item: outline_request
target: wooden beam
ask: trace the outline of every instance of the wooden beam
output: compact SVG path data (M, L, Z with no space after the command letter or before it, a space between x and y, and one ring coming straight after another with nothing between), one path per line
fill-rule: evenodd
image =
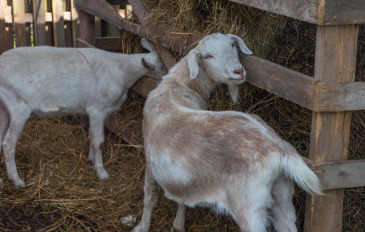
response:
M275 94L299 105L312 110L312 96L315 82L313 78L298 72L286 68L258 57L240 54L240 60L247 72L247 81L251 84Z
M136 92L142 96L146 98L151 91L157 87L158 83L159 82L155 80L147 77L141 77L143 78L139 79L133 87L132 90Z
M76 38L75 42L76 41L75 47L80 48L94 48L96 47L86 41L80 38Z
M21 0L17 1L15 1L13 2L14 22L14 28L16 45L17 47L26 46L26 41L25 22L25 2Z
M357 24L361 24L365 23L365 2L362 0L305 0L301 1L283 0L278 0L274 1L270 0L231 0L229 1L240 3L252 7L278 14L319 25L336 25Z
M46 45L46 40L45 21L45 5L43 0L33 0L33 8L34 14L33 12L34 20L34 29L35 45L39 46L40 45Z
M5 19L7 4L7 0L0 0L0 42L0 55L7 50L6 47L6 42L5 44L6 38L6 30L5 32L6 26Z
M144 24L147 17L149 13L149 10L144 4L141 0L128 0L128 1L132 7L133 11L137 16L141 24Z
M119 37L101 37L99 38L95 38L95 47L96 47L103 50L115 52L119 51L120 53L121 49L121 38Z
M229 0L235 2L259 9L278 14L297 19L311 23L316 23L317 21L318 5L320 0L305 0L301 1L283 0L278 0L274 1L270 0Z
M76 47L76 37L77 39L80 35L79 22L79 13L74 4L74 0L71 0L71 10L72 28L73 46Z
M309 165L319 178L321 182L322 188L326 190L331 189L351 188L352 187L365 186L365 160L352 160L350 161L324 162L320 162Z
M79 14L80 22L79 21L80 29L80 39L81 39L93 45L95 44L95 17L84 11L80 10Z
M357 40L359 27L354 25L347 26L317 26L315 62L315 79L319 81L333 83L340 83L352 82L355 76ZM318 113L314 112L312 115L312 123L310 141L309 159L318 162L329 162L343 160L347 159L350 133L351 117L351 112L327 113ZM319 197L307 196L305 219L305 231L318 232L340 232L342 229L342 216L344 189L336 190L324 191L328 195Z
M53 0L52 3L52 10L53 22L54 42L55 43L54 46L59 47L65 47L65 35L64 24L63 15L64 11L63 4L63 0Z
M324 5L324 9L320 12L323 14L319 16L320 21L317 23L323 25L334 25L357 24L365 24L365 0L326 0Z
M335 83L317 82L314 87L313 104L313 111L319 112L323 112L325 111L329 112L348 111L361 110L365 110L365 82L343 83Z
M125 30L129 31L142 37L150 39L152 41L157 42L163 46L183 54L187 53L188 51L196 45L200 38L200 36L194 34L186 33L182 33L178 34L173 31L171 26L165 23L148 24L148 26L135 24L123 19L113 8L113 7L106 2L101 0L75 0L75 6L79 9L101 18L102 19L117 26L121 27Z

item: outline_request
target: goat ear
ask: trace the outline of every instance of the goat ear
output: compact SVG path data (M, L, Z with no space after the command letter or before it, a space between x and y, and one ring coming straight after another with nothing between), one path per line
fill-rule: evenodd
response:
M148 40L144 38L141 39L141 44L143 48L147 49L148 51L152 52L156 51L156 49L153 43Z
M238 99L239 91L239 85L231 83L228 84L228 89L232 99L233 103L236 104Z
M237 47L245 54L249 55L253 54L253 52L247 48L247 47L243 40L239 37L235 35L231 34L227 34L226 36L227 36L235 43L236 47Z
M191 81L192 80L196 78L198 74L199 70L198 59L200 55L198 51L195 48L188 53L187 58L189 73Z
M155 66L152 64L148 62L143 58L141 60L142 64L146 69L150 71L154 71L155 70Z

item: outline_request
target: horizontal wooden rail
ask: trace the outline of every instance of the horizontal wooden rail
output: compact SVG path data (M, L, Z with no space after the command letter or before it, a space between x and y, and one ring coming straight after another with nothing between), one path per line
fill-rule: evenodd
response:
M319 25L336 25L357 24L361 24L365 23L365 1L361 0L304 0L300 1L286 0L231 0L229 1L240 3L252 7L278 14L286 16Z
M320 112L320 111L335 112L342 111L365 110L365 82L339 83L331 83L319 82L315 84L313 99L313 111Z
M11 11L9 11L9 10L7 10L5 16L5 23L9 23L7 24L13 23ZM25 13L25 23L33 23L33 14L31 13ZM63 20L66 21L72 21L71 17L71 13L72 12L67 11L63 12ZM52 12L45 12L45 22L53 22L53 19ZM10 6L8 9L12 10Z
M365 109L365 101L363 95L365 91L365 83L336 84L322 83L317 82L314 78L286 68L266 60L253 56L240 55L240 59L247 70L249 83L266 90L299 105L316 112L333 112L357 110L361 110ZM155 40L156 36L159 44L180 53L185 53L196 45L200 38L198 35L187 34L187 37L181 36L177 33L172 32L171 27L165 24L152 24L147 26L131 23L121 18L113 8L106 2L99 0L92 0L94 4L85 4L83 0L76 0L77 6L89 13L97 16L109 22L120 26L124 29L143 37ZM144 18L146 10L142 6L135 3L136 1L130 1L133 6L137 9L137 14L140 19ZM101 39L97 43L101 46L102 43L109 44L108 39ZM103 11L97 10L103 7Z
M240 55L240 60L247 72L247 81L251 84L264 89L279 96L297 104L306 108L311 109L313 108L312 102L312 98L315 82L314 78L286 68L266 60L254 56Z
M309 165L319 178L322 186L324 190L335 189L347 188L354 187L365 186L365 160L348 160L350 161L326 162L322 162L314 163Z

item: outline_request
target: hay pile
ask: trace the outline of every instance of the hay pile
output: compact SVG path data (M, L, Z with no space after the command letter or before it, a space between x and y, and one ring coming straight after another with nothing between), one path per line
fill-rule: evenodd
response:
M133 131L132 146L125 144L120 137L107 131L103 151L105 166L113 178L105 181L99 181L91 166L85 162L89 147L87 133L81 128L79 116L40 119L33 117L27 123L16 150L16 159L19 173L28 185L26 189L15 189L8 180L3 162L0 163L0 177L4 178L4 183L0 188L0 231L131 231L132 227L123 223L123 219L131 215L139 220L143 210L143 189L145 162L142 149L137 146L142 144L141 124L144 99L133 92L118 113L118 130L120 134L127 128ZM206 0L163 0L157 1L149 0L145 3L151 10L150 20L157 20L167 22L177 30L204 35L215 32L232 33L241 36L256 55L308 75L313 75L316 26L310 24L246 7L242 5L221 0L212 1ZM233 106L225 86L221 86L211 97L211 110L234 110L258 114L286 140L293 144L302 156L308 155L311 120L311 112L303 108L248 84L244 84L241 88L239 104ZM237 226L229 217L218 216L204 208L187 209L185 231L239 231ZM344 222L343 231L365 231L365 188L346 189L344 203ZM176 203L168 200L162 194L153 212L151 231L169 231L173 221L177 207ZM351 130L350 159L365 159L364 131L365 127L365 112L354 112ZM361 26L359 41L356 80L365 82L365 26ZM303 231L305 199L303 190L296 189L294 202L298 217L297 224L299 231ZM139 39L131 34L122 32L122 50L129 53L140 52Z

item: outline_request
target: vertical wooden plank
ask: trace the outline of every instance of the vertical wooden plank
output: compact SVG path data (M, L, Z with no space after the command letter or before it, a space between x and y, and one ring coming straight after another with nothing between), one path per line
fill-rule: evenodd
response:
M35 45L39 46L40 45L46 45L46 40L45 21L45 1L43 0L33 0L33 9L34 35L34 41Z
M83 11L81 11L79 12L80 22L80 38L85 41L89 43L94 46L95 44L95 17Z
M63 13L64 11L63 0L52 0L52 8L53 24L54 44L57 47L65 47L65 35L64 24Z
M0 56L5 50L6 52L6 29L5 16L7 4L7 1L5 0L0 0Z
M46 20L46 44L49 46L54 46L53 26L53 22L47 22ZM52 0L46 0L46 12L52 13Z
M6 39L5 44L6 42L6 50L8 50L14 48L14 38L13 33L14 35L13 20L12 9L11 4L12 6L12 0L7 0L7 6L5 10L6 13L4 14L9 15L9 20L7 21L6 19L6 28L5 26Z
M339 82L344 83L354 81L355 74L357 41L359 27L355 25L349 25L345 26L317 26L317 33L315 62L315 79L325 82ZM335 161L347 159L348 155L348 150L351 119L351 112L325 113L312 113L312 123L310 145L309 158L317 162L328 161ZM342 214L344 189L336 190L324 191L328 195L321 197L315 197L307 196L305 220L305 231L314 232L340 232L342 229Z
M13 1L14 22L15 39L17 47L26 46L26 41L25 22L25 5L24 1L20 0L16 1Z
M64 22L65 28L65 46L68 47L72 47L73 42L72 41L72 21L66 21ZM64 7L65 11L70 12L71 12L71 0L65 0L65 5Z
M79 13L75 6L74 5L74 0L71 0L71 10L72 26L72 30L73 46L76 47L76 38L79 38Z
M118 37L120 36L120 32L118 27L114 25L110 24L109 25L109 33L110 37ZM118 13L119 11L120 6L118 5L114 5L113 7Z
M95 37L101 37L102 32L101 34L102 27L101 29L102 26L101 25L101 19L99 17L95 17Z
M26 46L32 46L32 36L33 38L31 31L31 24L33 23L29 22L26 22L26 19L25 22L25 26L26 42ZM25 8L25 13L32 13L32 6L31 8L29 0L24 0Z

